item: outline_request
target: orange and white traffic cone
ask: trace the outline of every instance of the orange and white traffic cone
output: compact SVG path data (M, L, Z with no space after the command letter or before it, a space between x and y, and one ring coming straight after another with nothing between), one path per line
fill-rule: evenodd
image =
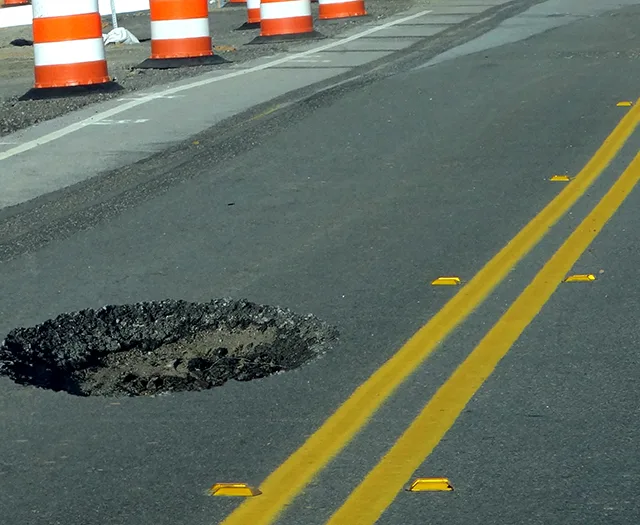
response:
M31 0L5 0L3 6L0 2L0 6L5 7L28 5L31 3Z
M163 69L180 67L218 64L228 62L224 59L213 53L209 25L208 0L150 0L151 36L151 57L136 67L140 68Z
M237 29L239 30L243 30L259 28L261 19L260 16L260 8L261 0L247 0L247 22Z
M98 0L76 0L72 3L62 2L58 0L33 0L33 7L34 71L35 81L34 88L23 97L23 99L43 98L65 96L92 91L104 91L122 88L109 77L103 42L101 21L98 4Z
M311 39L324 38L324 35L314 31L310 0L261 0L260 10L261 24L261 34L250 43L261 43L299 39Z
M365 4L364 0L319 0L319 9L318 18L323 20L344 18L366 16Z

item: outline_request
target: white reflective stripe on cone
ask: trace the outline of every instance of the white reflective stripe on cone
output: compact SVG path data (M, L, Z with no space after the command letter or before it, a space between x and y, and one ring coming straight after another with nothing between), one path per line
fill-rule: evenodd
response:
M247 9L259 9L261 5L261 1L259 0L247 0Z
M35 66L61 65L99 61L105 60L103 38L96 38L71 41L34 44L34 58Z
M50 0L48 1L33 2L32 8L33 12L33 18L43 18L69 16L74 15L94 13L98 12L98 0Z
M261 18L264 20L289 18L307 16L311 16L311 11L310 0L293 0L291 1L261 3Z
M199 19L187 19L177 20L155 21L151 21L151 35L153 40L170 40L192 38L206 37L210 36L209 21L207 18L201 18Z

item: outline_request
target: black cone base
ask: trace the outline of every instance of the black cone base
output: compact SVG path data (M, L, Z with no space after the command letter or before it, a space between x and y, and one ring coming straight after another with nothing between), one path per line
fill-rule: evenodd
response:
M210 56L161 59L148 59L134 68L141 69L166 69L186 67L191 67L213 65L217 65L225 63L229 63L229 61L215 54Z
M99 93L103 93L116 92L125 89L115 82L111 81L103 83L83 86L74 86L50 88L31 88L26 94L19 98L20 101L33 100L40 100L62 98L84 96Z
M300 33L283 35L263 36L258 36L246 45L262 44L275 43L283 43L301 40L318 40L327 38L325 35L317 31L313 31L306 33Z
M260 22L251 23L247 22L244 23L244 24L236 29L238 31L254 29L256 29L260 28Z

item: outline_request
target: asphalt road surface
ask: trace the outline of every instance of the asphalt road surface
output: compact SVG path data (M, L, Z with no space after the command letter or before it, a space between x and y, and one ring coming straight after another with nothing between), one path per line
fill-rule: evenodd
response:
M640 121L640 1L556 0L509 2L457 30L451 40L425 40L361 69L338 86L314 93L298 93L259 115L199 132L198 136L83 181L49 192L35 182L27 202L12 185L12 205L0 210L0 331L35 324L63 312L110 304L169 298L202 301L229 296L309 312L339 328L341 338L327 354L297 370L246 383L232 382L208 391L141 398L83 398L0 381L0 522L9 525L177 525L556 524L640 524L639 311L640 244L639 135L635 130ZM208 496L207 489L217 482L245 482L263 491L253 498ZM408 492L405 487L415 478L447 478L455 491ZM42 150L35 146L1 161L20 182L19 164L6 164ZM461 278L457 286L433 286L431 281L442 276ZM43 172L56 173L57 164L39 156ZM550 181L554 175L568 175L569 181ZM457 9L484 2L462 1ZM569 276L592 276L566 283Z

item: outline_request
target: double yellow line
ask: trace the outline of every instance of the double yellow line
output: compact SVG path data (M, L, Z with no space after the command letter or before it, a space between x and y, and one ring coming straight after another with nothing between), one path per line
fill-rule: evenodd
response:
M578 175L418 332L344 402L309 439L261 484L262 495L242 503L221 525L271 525L285 508L308 484L353 438L388 398L429 356L450 333L472 313L592 185L615 157L640 123L640 105L636 104L625 116ZM332 516L327 525L372 525L391 503L408 479L435 447L457 418L464 407L526 327L540 310L573 265L632 190L640 177L640 156L638 156L599 203L548 262L510 308L440 389L389 452L352 493L341 508Z

